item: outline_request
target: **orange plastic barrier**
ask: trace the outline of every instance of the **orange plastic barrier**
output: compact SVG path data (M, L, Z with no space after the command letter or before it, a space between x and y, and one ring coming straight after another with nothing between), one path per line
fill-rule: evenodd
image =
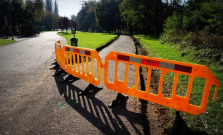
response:
M115 91L139 98L159 104L165 106L176 109L176 111L182 111L196 115L201 113L205 111L210 91L212 85L216 85L215 90L213 101L215 101L220 83L206 66L194 64L180 62L149 57L131 54L117 52L111 51L105 58L105 63L104 65L97 51L95 50L77 47L67 46L63 46L63 49L61 49L60 41L55 42L55 49L57 62L61 68L71 75L75 76L88 82L96 86L100 84L101 78L102 68L104 68L104 83L107 88ZM200 106L195 105L190 103L192 85L195 77L202 78L206 80L204 88ZM178 78L180 74L186 75L190 77L188 84L186 96L181 96L176 93ZM161 71L159 85L158 90L158 94L150 93L150 84L152 69L157 69ZM171 96L167 97L164 95L165 91L163 93L163 86L164 76L169 72L174 73L174 77L172 91ZM145 91L138 90L140 66L148 68L147 83ZM131 87L131 88L127 86L128 74L128 68L130 64L134 66L136 70L135 81L135 85ZM124 81L118 80L118 67L119 61L126 64L125 72ZM108 72L113 73L109 69L109 61L115 61L114 83L108 81Z
M117 93L122 93L139 98L159 104L165 106L176 109L176 111L182 111L196 115L204 112L207 104L208 98L212 84L216 86L213 101L215 101L219 85L219 82L207 67L205 66L180 62L149 57L131 54L122 53L118 52L111 51L105 58L104 72L104 83L107 88L119 92ZM202 78L206 79L206 81L202 98L200 106L197 106L189 103L193 81L195 77ZM190 78L186 95L185 97L176 95L176 90L178 78L179 74L188 75ZM164 96L162 92L164 76L168 72L172 72L175 74L173 84L171 96L170 98ZM150 85L151 73L152 69L157 69L161 71L158 92L158 94L150 93L149 88L150 90ZM139 80L139 76L140 66L146 67L148 68L148 72L146 90L144 91L138 89ZM127 86L128 72L128 68L129 64L133 64L136 69L135 85L131 88ZM115 62L114 83L108 81L108 77L109 67L109 61L111 60ZM118 80L118 65L119 61L126 64L124 81Z
M97 86L98 85L100 84L101 79L100 72L102 71L101 68L103 65L102 61L96 50L88 49L77 47L67 46L63 46L62 55L62 59L61 61L62 65L62 69L63 69L68 73L71 75L75 76ZM95 68L96 66L96 70Z
M63 60L62 56L62 52L60 40L55 43L55 48L56 58L57 62L61 68L62 70L62 58Z

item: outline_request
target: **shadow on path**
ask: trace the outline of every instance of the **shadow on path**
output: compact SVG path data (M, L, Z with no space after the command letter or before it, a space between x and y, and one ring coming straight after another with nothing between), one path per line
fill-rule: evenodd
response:
M140 135L146 133L141 133L144 132L139 130L136 125L141 125L139 126L143 127L143 122L140 122L140 119L146 114L142 114L129 111L126 107L126 100L125 102L121 102L118 106L113 107L112 109L108 109L107 105L106 105L100 100L94 97L102 88L94 87L93 88L86 96L84 95L79 95L80 92L85 91L81 89L72 84L74 82L78 80L79 79L74 79L73 81L69 82L66 84L61 84L60 82L64 80L62 75L56 75L58 76L54 76L55 81L57 85L60 95L63 95L66 102L69 105L76 111L92 124L104 134L132 134L132 132L134 132Z

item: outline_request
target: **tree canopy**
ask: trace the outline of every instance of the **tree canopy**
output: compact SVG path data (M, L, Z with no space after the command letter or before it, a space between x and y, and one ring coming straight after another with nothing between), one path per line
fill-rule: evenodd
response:
M51 30L57 28L57 22L59 17L58 14L58 6L56 0L55 1L54 6L54 10L53 7L52 0L45 0L45 4L43 0L1 0L0 3L0 9L1 7L0 14L0 35L3 36L8 36L13 33L13 34L32 35L38 33L42 30Z
M0 9L1 7L0 16L0 34L8 36L9 34L10 28L13 33L20 33L24 35L30 35L39 31L40 25L40 24L42 20L41 16L43 15L44 2L41 0L26 0L25 2L22 0L1 0L0 3Z
M163 31L163 25L168 16L172 15L174 11L180 10L182 6L180 0L170 0L165 3L161 0L101 0L97 2L93 1L84 2L84 3L76 18L79 25L78 29L85 31L92 31L96 30L118 33L120 33L121 30L126 32L133 33L147 34L158 35Z

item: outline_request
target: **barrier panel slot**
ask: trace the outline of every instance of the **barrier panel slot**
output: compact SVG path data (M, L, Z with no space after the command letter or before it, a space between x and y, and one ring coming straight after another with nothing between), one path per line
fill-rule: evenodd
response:
M110 83L114 83L114 79L115 67L115 61L111 60L109 60L109 63L108 68L110 72L108 74L108 78L107 78Z
M76 72L74 73L78 72L77 59L77 55L75 54L73 54L73 73Z
M174 78L175 74L172 72L166 72L168 73L164 75L164 79L163 84L162 93L165 95L163 96L167 98L171 98L171 97L173 86Z
M161 77L160 79L161 73L161 71L157 69L152 69L152 70L150 78L154 78L150 80L150 88L149 92L153 94L156 94L157 96L158 93L160 81Z
M184 97L186 97L188 87L190 78L190 76L183 74L179 74L177 84L176 91L176 95Z
M127 87L132 88L134 86L135 82L136 74L136 70L134 66L135 65L129 64L128 65L128 76L127 83Z
M91 74L92 74L92 73L91 69L92 71L91 64L91 57L87 57L88 61L86 61L88 73Z
M84 63L84 71L86 77L89 72L87 70L87 56L84 56L83 58L85 62Z
M122 62L118 62L118 80L124 82L125 80L125 74L126 64ZM124 73L124 76L120 74L123 73Z
M148 74L148 67L140 66L140 71L139 80L139 84L138 89L142 91L146 91L147 80ZM145 78L145 82L144 80Z
M94 78L97 79L98 73L97 68L95 69L94 67L97 67L98 66L97 60L94 58L93 60L94 64L93 62L94 66L93 66L94 72Z
M200 91L204 91L205 87L206 79L202 78L194 77L191 91L190 96L189 103L195 105L200 106L202 97L204 95L200 94L203 93Z

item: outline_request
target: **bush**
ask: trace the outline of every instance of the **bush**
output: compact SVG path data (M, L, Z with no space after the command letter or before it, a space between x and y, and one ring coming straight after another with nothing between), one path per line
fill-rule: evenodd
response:
M180 51L182 56L185 57L189 57L192 59L202 59L203 62L208 62L204 59L209 59L216 62L221 62L219 63L223 64L223 48L222 43L223 45L223 36L217 36L213 34L211 34L206 31L190 32L186 34L183 32L179 30L174 30L176 31L169 31L163 34L160 39L161 43L163 44L167 42L168 42L170 46L172 46L179 51Z

